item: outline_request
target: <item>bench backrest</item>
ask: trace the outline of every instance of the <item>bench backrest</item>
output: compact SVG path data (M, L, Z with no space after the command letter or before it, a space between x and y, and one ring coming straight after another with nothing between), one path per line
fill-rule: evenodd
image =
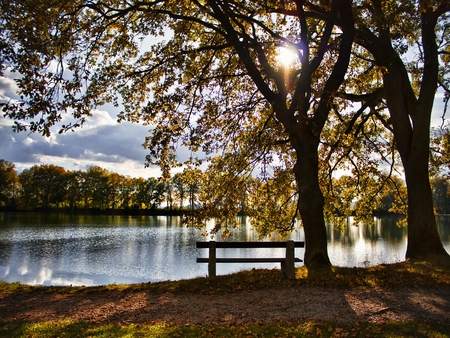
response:
M286 242L246 242L240 241L242 242L215 242L216 248L286 248ZM197 248L209 248L211 242L197 242ZM304 241L294 241L294 247L300 248L304 248ZM210 241L213 242L215 241Z

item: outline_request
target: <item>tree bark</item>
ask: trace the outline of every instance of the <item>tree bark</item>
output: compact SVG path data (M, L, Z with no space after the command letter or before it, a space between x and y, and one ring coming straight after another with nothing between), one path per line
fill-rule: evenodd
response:
M391 66L384 76L387 103L393 124L395 141L403 164L406 180L408 199L408 210L407 214L408 228L408 240L406 258L417 259L425 259L431 255L449 256L442 244L437 228L433 205L432 193L429 178L429 144L430 122L432 106L428 104L430 98L416 99L404 65L398 57L393 57ZM427 94L431 95L434 99L434 90Z
M422 259L432 255L439 255L448 256L448 254L443 246L437 229L432 200L432 193L428 175L428 166L423 164L428 164L428 158L421 158L413 153L409 159L403 161L406 179L408 196L408 212L407 216L408 222L407 228L408 236L408 240L406 258L415 259Z
M291 136L291 140L297 155L297 161L294 167L294 172L299 191L299 197L298 206L301 217L305 235L305 248L304 263L308 268L315 267L325 267L331 265L328 254L327 247L327 236L324 215L324 197L320 188L319 182L318 161L318 149L319 141L318 137L313 136L310 131L302 131L300 135ZM297 137L301 135L301 142Z

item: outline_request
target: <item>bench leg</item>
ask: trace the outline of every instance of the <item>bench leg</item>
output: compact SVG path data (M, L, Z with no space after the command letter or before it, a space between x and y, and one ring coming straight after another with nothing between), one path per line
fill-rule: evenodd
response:
M286 260L283 262L281 262L281 267L283 274L285 278L290 280L295 279L295 268L294 264L295 256L295 250L294 241L291 240L286 242Z
M214 241L210 241L209 244L209 257L208 270L209 278L213 279L216 278L216 242Z

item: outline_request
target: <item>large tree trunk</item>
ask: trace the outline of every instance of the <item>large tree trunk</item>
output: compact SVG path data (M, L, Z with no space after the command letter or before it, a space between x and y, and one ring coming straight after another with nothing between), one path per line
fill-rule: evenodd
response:
M432 193L429 180L427 162L428 164L428 158L421 159L411 153L410 159L403 161L406 179L408 195L408 212L407 216L408 222L408 240L406 258L417 259L425 258L430 255L448 255L443 246L437 229L432 200Z
M439 255L449 257L442 244L437 229L428 172L430 120L438 81L439 69L438 48L435 32L439 17L449 10L448 2L441 2L437 7L425 5L425 1L420 1L421 28L422 40L421 51L423 67L419 90L415 88L404 62L394 47L394 43L385 23L387 18L380 17L377 21L381 25L371 33L367 27L360 30L358 36L358 41L373 54L377 62L384 70L383 75L387 104L389 110L394 131L395 142L403 163L406 178L408 197L408 239L406 258L425 259L430 255ZM382 17L382 8L373 8Z
M384 75L387 103L390 113L394 129L394 135L397 147L401 157L405 173L408 197L408 211L407 215L408 227L408 240L406 258L425 259L431 255L448 255L443 246L438 232L434 213L432 195L429 177L429 145L430 121L434 92L427 93L429 97L416 99L404 66L400 59L397 57L392 59L392 68Z
M294 167L294 173L299 189L299 200L298 205L304 229L305 237L305 251L304 262L307 267L321 267L331 265L328 254L327 247L327 236L324 218L324 198L319 185L318 164L318 138L311 135L306 136L307 131L303 136L301 142L293 142L297 155L297 161Z

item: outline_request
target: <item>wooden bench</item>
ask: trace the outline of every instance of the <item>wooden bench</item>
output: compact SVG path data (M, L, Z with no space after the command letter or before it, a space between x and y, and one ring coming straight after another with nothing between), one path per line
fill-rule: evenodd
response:
M302 262L302 260L295 257L295 248L304 248L304 242L290 240L285 242L217 242L213 241L205 242L197 242L197 248L209 248L209 258L197 258L197 263L208 263L208 273L210 278L216 278L216 263L267 263L280 262L283 275L288 279L295 279L295 273L294 262ZM253 258L218 258L216 254L216 248L286 248L286 256L277 258L259 258L255 257Z

